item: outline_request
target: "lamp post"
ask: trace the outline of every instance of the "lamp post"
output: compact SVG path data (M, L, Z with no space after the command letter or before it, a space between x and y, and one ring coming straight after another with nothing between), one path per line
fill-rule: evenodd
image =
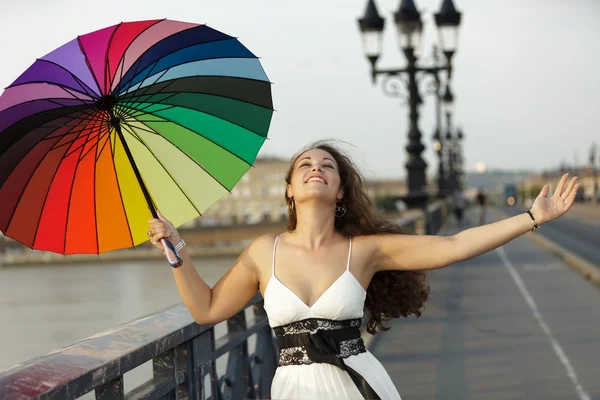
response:
M447 192L450 196L457 189L456 172L456 146L455 139L453 135L452 116L454 102L454 98L449 82L446 85L446 89L442 98L443 102L446 119L446 134L445 138L446 144L446 159L447 165L446 186Z
M462 149L462 145L464 137L462 129L458 126L456 137L456 154L457 162L456 160L457 188L461 192L464 188L465 179L464 162Z
M444 163L443 154L445 147L442 141L440 130L436 129L433 137L434 141L433 147L438 157L438 170L437 177L438 197L441 198L445 197L446 188Z
M598 202L598 187L597 174L596 161L597 147L595 141L591 146L590 150L589 157L591 168L593 183L592 188L593 186L592 201L595 206Z
M444 66L433 66L427 67L417 66L422 28L421 16L412 0L401 0L399 8L394 14L394 18L399 46L407 61L406 68L379 69L376 65L382 51L382 35L385 23L384 19L379 15L374 0L367 0L364 16L358 20L359 28L362 35L364 53L371 65L371 76L374 84L378 75L383 75L383 89L385 94L394 97L402 96L398 86L387 86L392 79L405 83L403 77L407 77L406 88L408 93L409 115L408 143L406 147L408 154L408 160L405 165L408 175L408 194L403 198L409 208L425 208L428 196L426 189L427 183L425 173L427 165L421 154L425 148L421 141L422 135L418 128L419 106L422 102L419 92L416 74L421 72L435 76L442 71L447 71L450 77L452 68L451 63L452 57L456 49L461 14L457 12L452 0L443 0L440 11L434 15L439 34L439 43L447 61Z
M441 87L440 82L439 74L435 74L434 77L435 113L435 127L433 137L433 147L438 157L437 188L438 186L438 198L442 198L446 196L445 172L443 155L444 149L443 141L441 133L441 112L442 98L440 88ZM437 65L439 60L438 53L438 49L435 44L433 47L433 54L434 64Z

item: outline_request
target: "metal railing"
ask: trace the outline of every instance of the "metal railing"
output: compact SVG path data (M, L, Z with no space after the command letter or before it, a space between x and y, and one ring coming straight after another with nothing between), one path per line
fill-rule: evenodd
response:
M277 351L262 303L262 298L258 293L246 307L251 309L249 314L244 309L227 321L227 333L216 340L214 326L197 325L184 306L179 305L77 343L73 345L9 369L0 374L0 400L12 400L26 398L53 399L75 399L95 390L95 398L101 400L126 399L130 400L147 399L203 399L220 400L270 397L270 386L277 364ZM153 375L151 379L125 394L123 375L148 361L152 362ZM225 375L217 377L216 360L227 353L228 357ZM255 351L249 355L248 340L253 335L256 339Z
M270 398L271 382L277 366L278 350L264 309L262 296L258 293L241 311L226 321L227 333L220 337L215 336L215 326L198 325L190 315L185 306L181 304L106 332L78 342L65 348L13 367L0 373L0 400L31 399L75 399L93 391L98 400L129 399L207 399L214 400ZM443 223L447 213L447 203L430 206L426 215L413 215L396 221L415 233L419 224L424 225L427 233L436 233ZM148 362L152 362L152 378L125 393L124 374ZM225 372L218 375L217 360L226 354L227 360ZM252 339L255 351L250 352L249 343Z

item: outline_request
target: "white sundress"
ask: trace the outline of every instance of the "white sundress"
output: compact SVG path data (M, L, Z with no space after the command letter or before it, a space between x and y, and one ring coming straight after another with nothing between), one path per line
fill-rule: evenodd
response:
M298 321L314 318L338 321L363 318L366 291L350 271L350 264L352 249L352 242L350 238L347 266L345 271L322 295L310 308L290 289L278 279L275 273L275 257L278 238L276 237L273 250L272 274L264 293L264 305L271 327L276 328ZM271 398L278 399L364 399L348 373L334 365L326 363L312 363L297 365L280 365L276 370L271 389ZM346 365L361 375L381 399L390 399L401 400L400 396L391 379L383 366L368 350L359 354L349 356L343 360Z

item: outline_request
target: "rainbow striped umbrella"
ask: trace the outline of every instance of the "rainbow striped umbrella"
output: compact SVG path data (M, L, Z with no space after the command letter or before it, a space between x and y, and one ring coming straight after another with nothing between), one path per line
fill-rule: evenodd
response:
M31 248L66 254L98 253L135 246L147 240L148 219L156 216L156 207L177 226L200 215L211 205L229 192L251 166L267 136L273 111L271 85L257 57L235 38L207 26L164 19L122 23L80 36L36 61L4 91L0 99L0 231ZM167 253L170 262L177 265L177 255ZM165 240L164 244L173 253L173 246Z

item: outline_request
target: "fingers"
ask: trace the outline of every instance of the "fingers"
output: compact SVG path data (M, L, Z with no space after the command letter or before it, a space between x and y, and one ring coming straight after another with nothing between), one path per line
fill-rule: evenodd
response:
M575 188L571 194L564 200L565 204L564 212L568 211L574 203L575 202L577 190L579 189L580 185L581 184L577 184L575 187Z
M568 173L565 173L561 178L555 190L554 195L556 195L560 196L563 192L568 176Z
M551 187L547 184L545 184L542 189L538 197L546 198L547 194L548 195L550 188Z
M172 230L168 223L164 221L157 219L153 219L149 221L149 229L147 235L150 239L151 243L159 248L163 248L160 242L162 238L168 238L172 235Z
M563 193L561 194L561 198L565 200L567 199L577 190L576 187L578 177L574 176L570 181L567 187Z

